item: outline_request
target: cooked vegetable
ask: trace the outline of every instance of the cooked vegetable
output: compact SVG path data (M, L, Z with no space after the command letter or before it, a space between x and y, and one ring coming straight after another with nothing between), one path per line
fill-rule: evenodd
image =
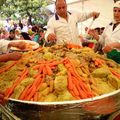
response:
M37 50L23 53L23 57L18 61L14 62L8 61L10 62L2 63L0 65L0 90L1 90L5 91L6 97L11 97L16 99L32 101L50 102L59 101L77 100L89 98L109 93L114 91L120 89L120 65L111 60L108 59L100 55L95 53L92 49L86 47L84 48L79 49L79 46L72 45L74 48L69 47L68 49L65 45L53 45L55 46L40 48Z

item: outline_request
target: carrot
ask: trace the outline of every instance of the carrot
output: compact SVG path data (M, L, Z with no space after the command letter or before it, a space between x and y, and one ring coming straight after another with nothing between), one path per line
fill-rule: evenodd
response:
M120 79L120 73L118 73L118 72L111 69L110 70L112 73L114 75L118 78Z
M75 96L79 96L79 93L75 85L73 83L73 91L75 95Z
M96 66L100 65L99 64L97 60L94 61L95 65Z
M34 96L33 101L38 101L39 93L37 91Z
M43 69L45 65L43 64L42 63L39 69L39 73L42 73Z
M32 68L35 70L40 68L41 66L41 64L37 65Z
M72 96L76 98L76 96L72 90L70 92Z
M50 67L55 66L63 62L60 61L54 61L48 64Z
M57 67L54 66L52 66L51 69L53 70Z
M37 74L32 77L36 79L41 73L42 72L38 72Z
M71 68L71 65L68 63L66 63L65 66L67 69Z
M39 48L35 50L35 52L39 52L43 50L42 46L41 48L40 46Z
M30 100L34 95L36 91L36 87L34 86L30 87L32 88L30 94L24 99L26 100Z
M7 96L8 92L10 91L11 87L7 88L5 92L5 96Z
M20 94L19 100L24 100L26 94L28 90L31 86L32 85L28 85L24 90L21 95Z
M68 72L69 70L72 76L76 76L76 74L71 67L70 69L69 67Z
M48 62L49 61L41 60L37 62L40 64L47 64Z
M54 81L52 80L50 80L50 92L53 92L54 86Z
M77 90L78 88L79 93L79 97L83 99L88 97L87 96L85 92L81 89L79 85L76 85Z
M34 98L31 98L30 101L34 101Z
M46 64L45 67L46 67L46 71L48 75L52 75L53 73L50 67L48 67L50 66Z
M39 89L39 87L40 87L42 82L43 82L44 79L40 77L41 78L38 77L33 83L31 87L28 89L26 97L25 96L24 100L30 100L35 94Z
M45 65L44 66L43 71L42 71L44 75L47 75L47 71Z
M36 87L39 83L38 84L40 77L39 75L32 84L31 87L29 87L26 91L25 99L26 99L28 95L29 95L34 87L35 85Z
M75 86L74 88L75 90L72 91L76 94L74 95L78 95L77 91L79 92L81 98L86 98L91 96L92 98L93 95L91 91L89 91L89 89L86 83L84 83L84 82L81 78L81 77L76 70L74 65L72 64L71 60L68 59L67 61L69 62L65 64L66 68L67 66L68 72L69 70L72 77L71 78L74 85L75 85L77 89L76 91Z
M86 91L86 90L83 86L83 85L82 83L80 87L79 82L75 77L72 77L73 81L73 83L74 83L76 87L79 92L81 98L84 98L82 97L87 98L86 96L87 96L88 91ZM84 91L80 88L84 88L85 90ZM82 93L81 94L81 92L82 92Z
M73 86L71 73L68 71L68 88L69 90L73 90Z
M51 63L57 60L55 59L51 59L53 60L48 61L48 63Z
M38 82L41 77L41 74L39 74L34 81L32 85L37 85Z
M10 97L12 93L17 86L19 84L20 84L21 81L25 78L28 73L28 70L25 68L21 74L22 75L15 80L16 81L13 85L9 90L7 94L6 93L6 97Z
M79 83L79 81L75 78L77 77L72 76L72 80L75 85L78 85Z
M39 87L43 81L43 78L39 78L39 80L38 80L36 85L37 91Z
M79 85L84 92L88 93L89 92L89 88L87 86L84 82L80 81L79 84Z
M96 66L101 65L102 65L106 62L104 60L96 58L94 61Z
M68 44L67 45L68 50L69 49L74 48L79 48L77 49L82 48L80 45L77 45L75 44L70 43Z
M18 63L18 61L13 62L11 65L9 65L4 67L0 69L0 74L8 70L12 67Z
M77 76L79 77L79 75L76 70L74 64L70 61L72 60L68 59L69 63L71 66L73 71L76 75Z

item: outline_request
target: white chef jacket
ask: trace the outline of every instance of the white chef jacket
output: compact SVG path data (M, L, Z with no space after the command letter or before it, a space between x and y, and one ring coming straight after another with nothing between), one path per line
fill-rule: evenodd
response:
M105 30L104 30L102 35L101 36L99 40L101 44L102 42L103 47L111 43L116 42L120 42L120 23L113 31L113 25L115 24L111 23L109 25L105 27Z
M68 43L71 43L81 45L81 40L80 42L79 34L77 26L77 23L80 22L87 20L89 17L90 19L90 13L79 13L81 12L72 13L68 12L68 21L67 21L63 18L56 14L52 16L48 22L47 27L47 31L45 35L45 39L47 40L47 36L51 33L54 33L56 35L57 39L56 44L62 44L63 42L64 41Z
M7 51L8 53L8 49L9 51L8 44L12 41L4 40L0 40L0 52L6 53Z

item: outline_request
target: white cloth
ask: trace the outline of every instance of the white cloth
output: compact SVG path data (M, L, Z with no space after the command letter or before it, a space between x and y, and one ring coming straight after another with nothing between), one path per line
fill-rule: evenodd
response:
M8 53L8 49L9 51L8 44L12 41L4 40L0 40L0 52L6 53L7 51Z
M120 8L120 1L117 1L114 5L114 7Z
M62 44L63 42L64 41L68 43L70 42L71 43L81 45L81 42L79 36L78 28L77 23L80 22L87 20L89 17L90 19L90 13L83 13L77 12L79 13L73 13L69 14L68 12L68 22L63 18L57 15L58 16L58 20L57 21L55 15L52 16L49 20L47 26L47 31L45 35L45 40L47 40L47 36L51 33L57 34L56 35L57 39L56 44Z
M101 36L99 40L101 44L102 42L103 47L111 43L116 42L120 42L120 23L113 31L113 25L115 24L112 23L105 27L105 30L104 30L102 35Z
M23 26L23 30L22 28L21 32L25 32L28 33L28 26Z

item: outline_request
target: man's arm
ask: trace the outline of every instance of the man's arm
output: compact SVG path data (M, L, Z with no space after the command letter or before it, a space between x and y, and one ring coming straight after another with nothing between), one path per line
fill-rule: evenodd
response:
M26 48L26 43L22 41L18 42L20 41L16 42L11 41L8 45L8 48L12 47L16 47L20 49L21 49L21 50Z
M98 12L94 12L94 11L90 13L81 13L79 12L75 13L77 17L77 21L80 22L81 22L93 17L93 19L95 19L99 17L100 13Z
M48 41L52 41L56 40L56 36L54 32L54 27L53 20L55 19L50 19L47 24L47 32L45 34L45 40Z
M18 52L12 52L14 53L9 53L0 55L0 62L6 62L11 60L12 61L18 60L22 57L22 53Z
M7 52L10 47L16 47L20 49L25 49L26 47L26 43L22 41L18 42L20 41L16 42L5 40L0 40L0 52L5 52L3 53Z
M108 52L109 52L114 49L119 49L120 51L120 43L118 42L114 42L112 43L111 43L107 45L103 48L103 51L107 53Z
M8 46L10 42L11 41L5 40L0 40L0 52L7 52L8 50Z

